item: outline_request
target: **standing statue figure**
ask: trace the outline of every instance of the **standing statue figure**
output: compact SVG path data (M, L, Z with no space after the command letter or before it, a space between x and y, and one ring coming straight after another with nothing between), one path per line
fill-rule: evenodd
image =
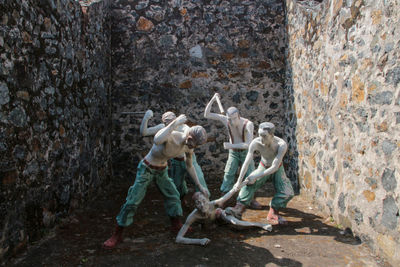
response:
M185 158L185 153L178 156L171 159L171 168L170 175L173 180L176 187L180 195L181 201L188 192L187 186L186 179L188 172L186 167ZM141 123L140 130L141 136L151 136L155 135L158 131L171 123L176 117L175 113L170 111L166 112L162 115L162 123L152 127L148 127L148 122L153 115L153 113L151 110L147 110L145 114ZM210 195L207 185L205 181L204 175L201 168L197 162L196 157L194 152L192 155L192 163L198 178L199 182L207 191L208 195ZM191 127L185 124L180 124L175 130L183 133ZM200 189L192 178L191 180L195 187L197 193ZM193 176L189 175L189 179Z
M235 182L236 173L240 165L242 165L245 159L249 145L253 139L254 124L246 118L240 117L239 110L235 107L228 108L225 116L224 114L224 110L220 101L220 97L218 93L216 93L207 105L205 109L204 117L210 119L217 120L223 123L226 127L228 131L230 139L230 142L224 142L224 149L229 149L229 156L225 166L223 182L220 188L222 193L226 193L231 190ZM211 113L211 107L216 100L221 113L222 114ZM255 169L253 160L251 160L248 165L246 176L252 172ZM261 205L253 199L249 204L249 206L255 209L261 209Z
M187 218L185 223L180 230L176 238L176 243L189 244L203 245L207 245L211 240L207 238L197 239L184 237L186 233L190 227L193 223L199 220L208 220L213 221L216 219L220 219L235 226L242 227L258 227L268 231L272 231L272 227L270 224L266 224L255 222L243 221L234 217L226 212L221 208L227 200L231 198L233 194L237 192L241 187L247 183L245 180L240 186L235 185L231 190L222 197L218 199L210 202L208 197L197 191L193 196L195 203L196 208L192 212Z
M260 135L252 141L250 145L249 150L242 168L236 185L240 184L245 176L246 171L253 159L254 152L258 150L261 155L261 160L257 169L247 176L247 184L240 190L235 207L226 209L236 217L240 218L246 207L254 197L255 192L271 178L275 189L275 194L270 203L270 208L267 219L272 225L281 224L287 224L287 221L282 218L279 214L279 210L286 207L287 203L293 198L294 194L291 182L286 175L282 164L282 160L287 150L287 145L284 140L274 135L275 127L273 123L265 122L260 124L258 133Z
M112 248L122 241L123 228L132 224L134 215L139 205L145 196L148 185L154 180L165 198L165 207L167 215L171 218L172 227L170 231L178 232L182 225L179 216L182 216L182 209L179 194L171 178L168 177L167 166L167 161L170 159L185 153L185 161L187 166L187 170L202 193L208 196L208 191L199 183L196 172L193 166L192 161L193 149L198 146L205 143L207 139L207 134L203 127L199 126L194 126L185 130L183 133L174 130L187 121L186 115L180 115L168 125L162 129L158 131L154 138L154 143L149 152L139 164L134 185L129 188L125 204L121 208L119 213L116 218L117 224L115 231L111 237L102 244L106 248Z

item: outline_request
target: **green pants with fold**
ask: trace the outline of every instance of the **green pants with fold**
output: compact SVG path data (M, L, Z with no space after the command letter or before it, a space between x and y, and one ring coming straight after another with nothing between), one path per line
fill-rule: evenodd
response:
M171 178L168 177L167 168L160 170L154 170L147 166L142 160L139 164L137 170L136 179L133 185L129 188L126 200L116 218L119 226L125 227L131 225L133 221L133 217L139 205L145 196L149 184L154 180L159 189L165 198L164 205L167 215L171 217L182 216L182 209L179 194Z
M237 178L237 171L239 167L239 166L243 165L245 159L247 154L248 150L235 151L231 149L230 148L228 159L225 167L224 174L223 182L222 183L220 189L221 192L226 193L230 191L233 187L236 182ZM244 178L245 178L255 169L253 160L251 160L247 171Z
M186 164L184 160L171 159L171 177L179 193L181 198L188 193L187 185L186 181L186 177L190 177L189 178L194 185L195 183L195 188L196 192L200 190L198 187L193 180L193 179L188 173L186 168ZM205 181L204 175L201 168L197 162L196 157L193 153L192 158L192 162L200 184L206 189L209 195L210 195L207 185Z
M293 198L294 192L290 181L285 174L284 167L280 166L278 170L274 173L263 177L259 179L253 184L244 186L240 191L237 200L238 201L247 206L248 206L254 197L255 192L262 186L270 179L272 178L273 186L274 184L275 193L270 203L270 207L276 210L286 207L287 203ZM255 172L259 173L264 171L267 169L260 164Z

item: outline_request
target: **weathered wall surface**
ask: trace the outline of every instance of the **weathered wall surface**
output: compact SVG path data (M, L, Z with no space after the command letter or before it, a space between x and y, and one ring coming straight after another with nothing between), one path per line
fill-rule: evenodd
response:
M115 126L113 154L115 175L130 179L134 177L136 165L149 149L152 139L139 137L139 127L142 116L121 116L121 111L144 111L150 108L156 113L150 124L154 125L161 122L161 114L170 109L178 114L185 113L191 122L204 126L209 134L210 142L196 150L198 160L208 178L222 180L224 165L227 158L227 151L223 149L223 142L228 139L227 130L219 122L204 120L203 115L205 107L215 92L220 93L224 107L237 106L242 116L254 121L256 131L260 122L271 121L277 125L277 135L283 136L284 128L285 98L284 93L286 32L284 22L284 2L279 0L259 1L222 1L218 0L198 1L134 1L120 0L113 3L113 35L112 39L113 57L113 121ZM213 112L219 112L216 103Z
M312 7L300 5L296 1L287 0L289 45L288 56L288 71L291 75L288 85L294 93L295 114L290 122L297 125L295 132L299 157L299 174L302 191L308 194L340 224L351 229L374 249L389 258L396 267L400 264L400 226L399 219L400 191L399 175L400 157L399 147L400 115L400 3L394 0L381 1L363 0L344 1L340 0L326 0L321 5Z
M108 180L110 173L110 120L109 97L110 84L109 65L110 33L107 18L109 1L101 1L82 8L78 2L68 0L54 1L0 0L0 259L7 257L17 250L25 247L27 242L39 239L45 230L95 192L101 183Z

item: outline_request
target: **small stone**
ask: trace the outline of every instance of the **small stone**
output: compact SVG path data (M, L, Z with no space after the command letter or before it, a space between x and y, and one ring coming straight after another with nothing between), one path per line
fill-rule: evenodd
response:
M343 213L344 213L346 208L345 203L345 195L342 193L341 193L338 200L338 206L342 214Z
M399 124L400 122L400 112L395 112L396 122L396 124Z
M260 94L256 91L251 91L246 93L246 98L250 101L254 102L257 101L258 97L258 94Z
M192 82L189 80L182 82L179 86L179 88L184 89L188 89L192 87Z
M241 101L241 96L239 92L235 93L232 97L232 101L236 103L240 103Z
M384 51L387 53L391 52L392 51L394 47L394 43L389 43L385 45L385 47Z
M281 245L277 244L275 244L274 247L277 248L281 248Z
M26 117L25 111L23 108L17 107L10 112L8 119L11 123L18 127L22 127L25 126L27 118Z
M0 82L0 105L3 105L8 103L10 99L9 92L9 90L6 83Z
M361 80L358 75L355 75L352 79L352 100L356 102L357 103L361 103L364 99L364 84Z
M385 91L380 93L379 93L374 96L370 95L368 100L371 104L388 105L392 104L393 92L389 91Z
M29 92L25 91L18 91L17 93L17 97L23 99L27 101L29 101L30 97Z
M68 70L66 73L65 78L65 82L68 86L72 86L73 82L73 74L72 70Z
M395 177L395 171L390 169L386 168L383 173L382 178L382 184L384 189L388 192L393 192L397 186L397 181Z
M147 7L149 3L149 1L147 0L141 0L143 1L139 1L137 5L136 4L135 9L140 10L141 10Z
M397 86L399 84L400 80L400 67L396 67L388 71L385 82L390 83L391 83L395 86Z
M196 45L196 46L191 48L189 51L189 53L191 57L202 58L203 56L202 49L200 45Z
M172 47L176 45L177 39L175 35L163 35L160 39L160 45L164 47Z
M55 92L55 88L51 86L50 87L46 87L45 89L45 93L53 95Z
M238 43L239 48L249 48L250 46L250 42L247 40L240 40Z
M395 149L397 148L397 144L392 142L388 140L384 140L382 143L382 149L385 155L390 156Z
M381 223L387 228L392 230L396 229L397 225L398 218L397 215L399 211L399 209L397 206L395 201L392 196L389 196L383 200L383 210L382 219Z
M25 148L23 146L17 145L16 145L13 151L13 154L15 158L22 160L25 158L25 153L26 155Z
M140 17L136 25L137 29L140 31L144 31L148 32L152 30L154 26L154 24L149 20L143 17Z
M204 19L206 24L208 25L214 23L216 20L214 14L210 13L206 13L205 15L204 13Z

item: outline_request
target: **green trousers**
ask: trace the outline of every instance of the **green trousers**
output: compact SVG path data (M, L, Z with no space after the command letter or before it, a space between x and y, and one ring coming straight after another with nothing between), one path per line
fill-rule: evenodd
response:
M189 178L193 184L195 184L191 176L187 173L186 164L184 160L182 161L174 159L171 159L171 177L179 193L181 198L188 193L187 185L186 181L186 177L190 177ZM196 157L193 153L192 160L192 162L196 172L199 182L203 187L207 189L208 194L210 195L207 185L205 181L204 175L198 163L197 162ZM199 189L196 184L195 187L196 192L200 190Z
M233 187L237 179L237 174L236 174L239 167L243 164L246 157L248 151L246 150L239 151L235 151L231 149L229 152L228 160L227 161L224 172L224 176L222 184L220 188L220 191L224 193L229 192ZM254 165L254 161L252 160L248 167L248 169L244 178L245 178L255 169Z
M149 184L154 180L161 192L165 196L164 204L167 215L171 217L182 216L182 209L179 194L171 178L168 177L167 167L163 170L155 170L148 167L142 160L139 164L137 170L136 179L133 185L129 188L126 200L116 218L119 226L125 227L131 225L133 221L133 217L139 205L145 196Z
M248 206L254 197L255 192L271 178L275 189L275 194L270 203L270 206L276 210L278 210L281 208L285 208L287 204L293 197L294 193L291 182L287 177L284 170L282 165L275 173L262 177L253 184L244 186L240 191L237 200L243 204ZM260 164L255 172L261 172L265 171L265 167Z

